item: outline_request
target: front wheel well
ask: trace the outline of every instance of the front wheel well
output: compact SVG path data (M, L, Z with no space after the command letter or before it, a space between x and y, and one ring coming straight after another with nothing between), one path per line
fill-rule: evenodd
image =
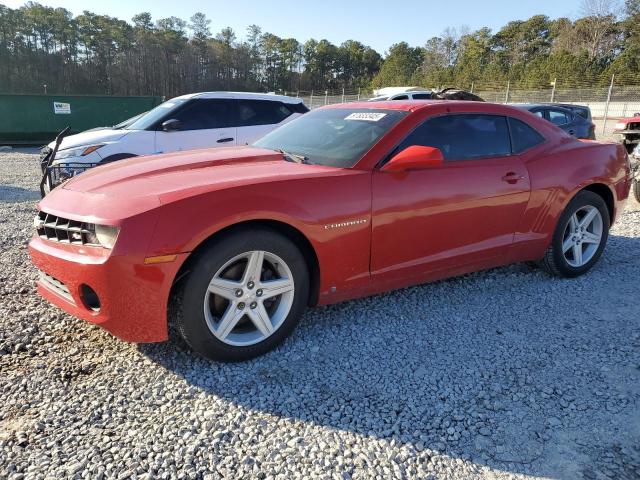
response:
M319 261L316 252L309 240L301 231L287 223L278 220L254 220L246 221L231 225L216 232L204 240L192 251L175 276L170 295L173 295L173 291L179 283L189 275L191 267L201 253L206 250L209 246L225 236L237 234L243 232L249 232L258 228L266 228L286 237L293 241L299 248L305 259L309 273L309 277L310 283L308 305L313 306L317 304L319 291L320 282Z
M615 208L614 198L613 194L611 190L607 185L600 183L594 183L596 184L591 184L583 188L581 191L590 191L600 196L604 201L607 207L610 219L611 226L614 222Z
M109 163L116 161L135 157L137 156L136 154L128 153L117 153L106 157L99 162L100 164L104 164Z

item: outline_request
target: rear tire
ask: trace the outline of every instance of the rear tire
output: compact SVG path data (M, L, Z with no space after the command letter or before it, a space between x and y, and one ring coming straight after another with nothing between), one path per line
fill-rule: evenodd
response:
M632 185L633 192L635 200L640 203L640 181L636 179L634 179Z
M180 284L176 293L177 306L171 310L174 314L173 324L183 339L193 350L210 359L227 362L242 361L264 354L277 346L293 331L306 307L309 296L309 276L306 262L301 252L291 240L269 229L262 228L240 231L223 237L209 245L192 260L191 273Z
M569 203L560 217L552 238L551 243L539 265L551 275L562 277L575 277L583 274L590 270L600 257L606 245L610 223L610 218L607 206L602 197L592 192L582 190Z

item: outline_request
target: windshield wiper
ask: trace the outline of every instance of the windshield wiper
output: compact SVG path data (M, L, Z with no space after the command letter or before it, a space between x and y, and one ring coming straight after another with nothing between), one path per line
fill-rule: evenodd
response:
M285 151L281 149L274 149L278 152L282 154L287 161L291 161L296 163L305 164L312 164L312 163L309 159L309 158L301 154L293 153Z

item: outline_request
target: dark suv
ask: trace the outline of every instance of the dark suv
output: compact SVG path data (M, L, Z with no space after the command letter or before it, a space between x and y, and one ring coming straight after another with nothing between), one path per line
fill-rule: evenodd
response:
M595 140L595 128L589 107L578 105L553 103L543 103L541 104L514 104L515 107L527 110L549 121L573 136L580 139L588 139Z

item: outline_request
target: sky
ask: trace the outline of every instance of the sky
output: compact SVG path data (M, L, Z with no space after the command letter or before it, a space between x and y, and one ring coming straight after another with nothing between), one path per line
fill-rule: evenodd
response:
M311 38L320 39L325 38L337 45L348 39L354 39L372 47L382 54L394 43L405 41L413 46L421 46L430 38L438 35L447 27L468 26L472 31L488 25L494 32L511 20L525 19L536 14L544 14L552 18L565 17L574 18L579 16L581 0L454 0L450 2L421 0L398 0L394 1L370 0L327 0L308 2L301 0L258 0L210 1L180 0L176 1L150 0L106 0L102 1L80 0L38 0L42 4L54 7L64 7L76 15L85 10L116 17L129 21L132 16L143 11L151 12L154 20L175 15L185 20L198 11L204 12L211 21L211 29L214 34L227 26L233 29L239 39L245 38L247 25L258 24L265 31L281 37L292 37L302 42ZM0 4L13 8L23 6L25 0L0 0Z

